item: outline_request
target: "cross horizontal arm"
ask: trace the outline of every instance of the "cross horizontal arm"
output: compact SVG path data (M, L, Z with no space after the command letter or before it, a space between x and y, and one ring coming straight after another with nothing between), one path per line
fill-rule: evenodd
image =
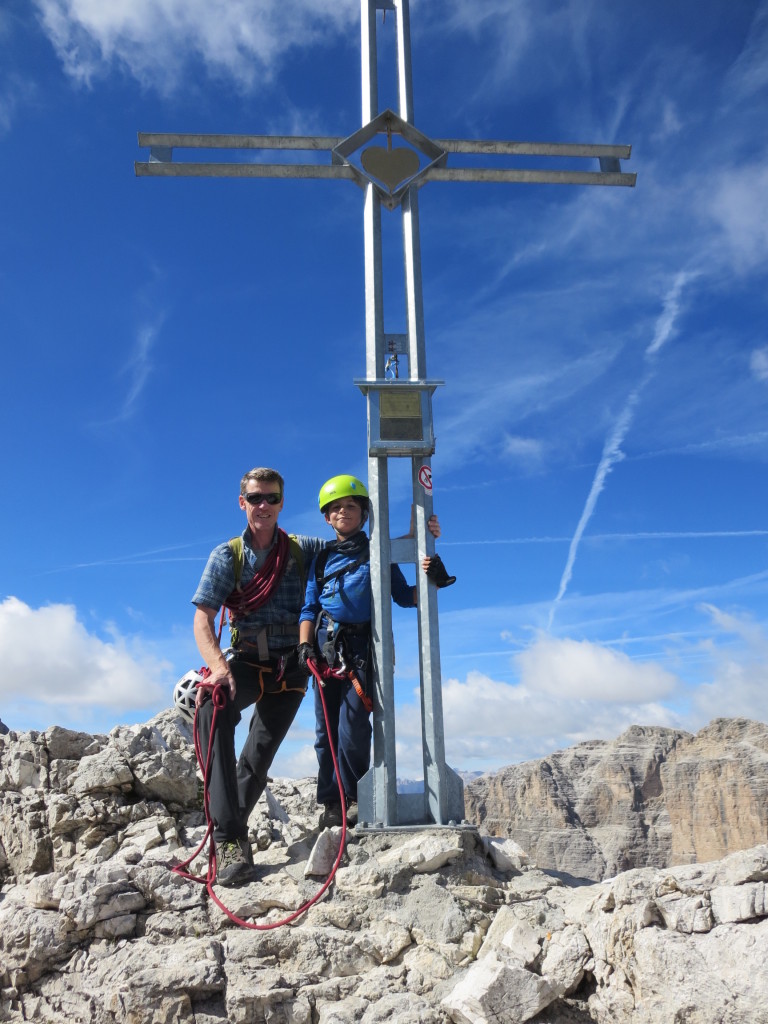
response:
M284 149L307 150L331 150L343 141L343 137L317 136L277 136L230 134L200 134L154 133L138 132L138 143L140 147L237 149Z
M346 140L336 136L284 136L217 134L148 133L138 132L139 146L150 148L150 161L138 161L134 164L136 176L170 177L283 178L352 180L361 185L359 171L348 163L339 161L334 152ZM446 153L498 156L534 156L591 159L600 159L601 171L589 171L506 168L450 167L434 165L426 169L418 182L419 186L429 181L462 181L635 186L636 174L621 172L619 160L630 158L631 146L570 143L548 143L489 140L436 139L431 143ZM334 162L329 164L174 161L174 149L269 150L328 152Z
M420 182L439 181L530 183L626 186L633 187L636 182L636 174L631 173L596 171L592 172L582 171L503 168L455 168L436 167L426 170Z
M341 136L282 136L226 134L152 133L138 132L139 147L235 149L286 149L312 151L333 150L345 140ZM507 155L535 155L592 158L609 157L619 159L630 159L632 146L571 143L550 143L490 140L435 139L433 143L448 153Z
M133 163L136 176L166 177L210 177L233 178L287 178L357 180L358 176L350 166L346 165L231 163L222 162L218 163L188 162L176 163L168 161L138 162Z
M449 153L505 155L535 155L559 157L630 159L631 154L631 145L612 145L569 143L547 143L489 140L434 139L434 144Z

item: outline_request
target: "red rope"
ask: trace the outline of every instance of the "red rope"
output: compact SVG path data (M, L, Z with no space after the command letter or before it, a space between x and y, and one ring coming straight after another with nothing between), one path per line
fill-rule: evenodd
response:
M215 904L237 925L244 928L263 931L270 930L289 924L301 916L322 897L332 882L342 858L345 847L347 828L346 801L335 751L331 743L331 753L339 787L342 812L342 833L338 852L329 876L315 896L285 919L267 924L260 924L244 921L227 908L213 890L216 874L215 843L210 841L208 867L205 877L196 876L186 870L203 849L213 830L213 823L210 813L208 787L216 720L219 711L227 705L227 688L220 682L213 687L202 681L197 687L212 689L213 713L207 754L204 761L198 733L196 708L193 730L195 752L198 763L203 773L204 788L203 793L203 804L207 827L205 835L197 848L187 860L170 868L172 872L188 880L205 884L209 895ZM308 666L318 684L328 736L332 735L324 693L324 680L329 677L327 673L321 673L314 661L308 659Z

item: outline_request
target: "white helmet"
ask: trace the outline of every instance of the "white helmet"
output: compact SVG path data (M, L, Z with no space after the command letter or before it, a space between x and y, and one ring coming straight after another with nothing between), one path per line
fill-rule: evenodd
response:
M197 684L203 681L203 676L195 670L190 670L175 684L173 695L174 704L179 712L190 721L194 721L195 712L196 690Z

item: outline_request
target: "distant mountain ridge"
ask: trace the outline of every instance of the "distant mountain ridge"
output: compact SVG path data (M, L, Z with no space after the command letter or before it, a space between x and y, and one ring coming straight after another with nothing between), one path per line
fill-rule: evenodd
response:
M576 879L601 880L634 867L661 867L714 860L768 841L768 725L751 720L718 718L696 734L664 728L633 726L613 741L588 741L537 760L509 766L465 785L466 817L485 833L516 840L539 868L560 872Z
M397 791L400 793L423 793L424 783L423 779L407 779L397 778ZM485 773L479 771L465 772L459 771L458 774L466 784L482 777Z

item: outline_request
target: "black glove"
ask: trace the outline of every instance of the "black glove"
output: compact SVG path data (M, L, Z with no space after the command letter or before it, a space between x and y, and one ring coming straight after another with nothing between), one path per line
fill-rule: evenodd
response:
M425 571L429 579L434 583L437 588L443 588L451 585L456 581L456 577L449 575L439 555L436 554L431 556L429 568Z
M308 665L308 660L317 661L317 656L313 644L304 641L297 646L297 657L299 666L309 673L311 671Z

